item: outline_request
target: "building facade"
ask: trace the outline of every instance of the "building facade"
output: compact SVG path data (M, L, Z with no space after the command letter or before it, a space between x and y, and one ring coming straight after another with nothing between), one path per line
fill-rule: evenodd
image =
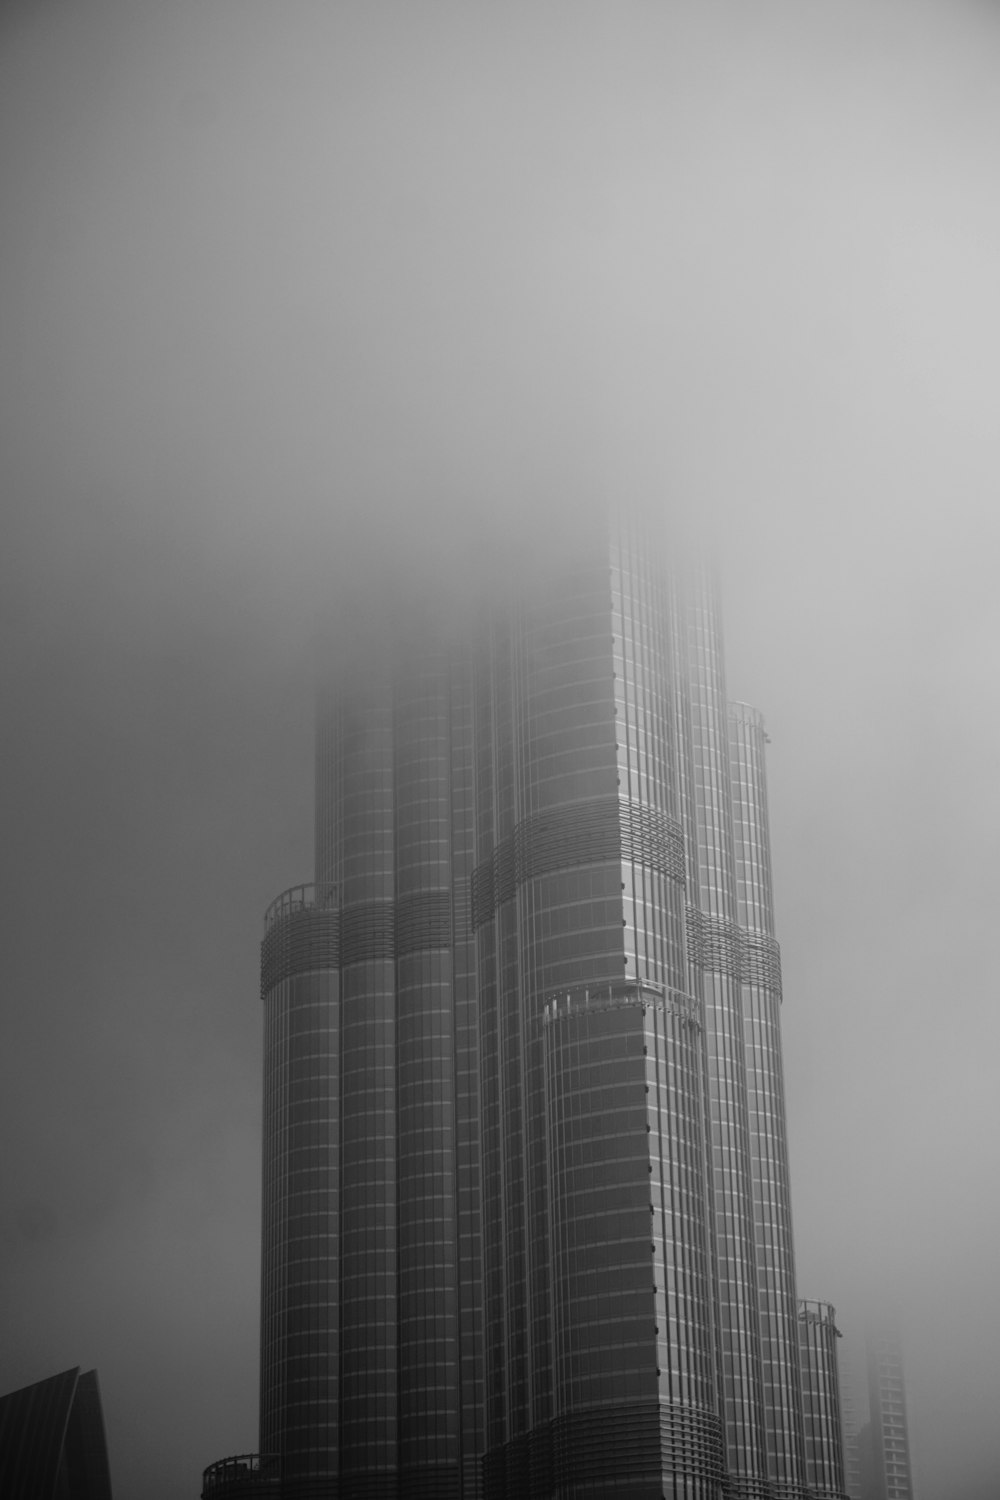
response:
M890 1320L869 1328L866 1342L870 1422L871 1466L873 1473L872 1500L913 1500L913 1487L909 1443L901 1340L898 1327Z
M381 621L336 644L318 715L315 883L284 894L269 910L262 952L265 1058L261 1463L288 1497L619 1497L623 1500L805 1500L816 1464L805 1416L828 1371L827 1351L802 1342L794 1273L780 1039L781 964L774 932L762 717L727 699L718 595L709 566L675 563L666 547L614 523L456 630L432 616ZM840 1417L827 1402L824 1443ZM826 1473L815 1495L840 1494Z
M7 1500L111 1500L112 1491L104 1420L96 1369L82 1373L78 1366L0 1397L0 1494Z
M845 1470L845 1443L838 1369L837 1341L841 1336L836 1326L835 1309L829 1303L802 1301L799 1312L799 1334L805 1438L806 1478L810 1495L838 1500L848 1492Z
M898 1323L893 1316L870 1322L863 1339L849 1342L846 1354L841 1360L840 1376L843 1395L843 1426L846 1487L849 1500L913 1500L914 1491L908 1429L902 1347Z
M845 1480L845 1489L849 1500L863 1500L863 1453L867 1440L868 1406L866 1373L860 1369L853 1342L846 1338L838 1349L838 1371L840 1388Z

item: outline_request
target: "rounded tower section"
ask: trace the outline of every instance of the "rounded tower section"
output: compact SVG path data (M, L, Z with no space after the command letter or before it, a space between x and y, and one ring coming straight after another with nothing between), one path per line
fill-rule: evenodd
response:
M554 1377L553 1462L557 1495L592 1500L613 1493L639 1500L669 1492L680 1500L717 1500L723 1492L722 1439L715 1410L704 1218L701 1039L697 1005L690 997L655 984L625 980L553 996L544 1015L550 1221L551 1313Z
M279 1455L283 1496L296 1500L337 1495L340 1327L338 1298L329 1294L339 1281L338 1200L340 1171L339 1102L340 1041L339 964L340 929L336 887L328 884L297 886L283 893L267 910L261 953L261 988L264 1016L263 1202L260 1443L263 1456Z
M460 1478L460 1395L458 1339L458 1263L456 1213L456 1096L455 1011L453 988L450 674L445 652L425 649L406 653L396 679L394 699L396 1037L399 1423L400 1492L417 1500L457 1500Z
M397 1191L394 736L391 655L373 642L369 660L348 680L340 680L321 715L321 745L328 747L317 774L327 785L322 803L329 809L331 838L324 843L322 826L317 831L317 862L324 852L339 884L341 935L341 1071L340 1314L341 1318L340 1467L343 1493L360 1496L394 1496L398 1484Z
M804 1426L806 1477L810 1500L847 1500L836 1343L840 1335L835 1322L835 1308L826 1302L800 1301L798 1305L798 1329Z

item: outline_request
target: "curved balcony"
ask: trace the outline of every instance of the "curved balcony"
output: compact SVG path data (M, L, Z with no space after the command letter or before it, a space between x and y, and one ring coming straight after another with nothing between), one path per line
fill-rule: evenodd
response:
M828 1302L799 1299L798 1306L798 1321L810 1324L816 1324L831 1327L836 1337L842 1337L840 1330L836 1327L836 1308Z
M227 1457L212 1464L203 1473L202 1500L248 1500L269 1494L277 1495L280 1483L276 1459L256 1454L245 1454Z
M545 1000L542 1019L545 1027L580 1012L613 1010L651 1005L667 1009L700 1030L702 1026L700 1002L697 998L655 981L628 979L565 988L549 993Z
M330 883L305 883L286 889L267 908L264 919L264 931L266 936L276 924L294 913L310 910L328 910L337 908L337 886Z

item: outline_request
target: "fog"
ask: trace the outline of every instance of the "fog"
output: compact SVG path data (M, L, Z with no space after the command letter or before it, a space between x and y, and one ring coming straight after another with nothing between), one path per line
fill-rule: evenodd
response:
M328 603L470 587L475 558L501 559L570 537L582 508L620 500L714 531L725 574L729 691L766 714L799 1291L836 1302L849 1338L868 1303L893 1298L902 1317L918 1500L986 1500L1000 1475L998 1297L997 840L1000 265L1000 13L987 3L800 2L293 4L37 0L0 11L0 408L2 471L4 1045L0 1059L3 1391L77 1364L99 1368L117 1500L194 1495L209 1461L256 1447L260 1078L256 946L267 901L310 873L314 621Z

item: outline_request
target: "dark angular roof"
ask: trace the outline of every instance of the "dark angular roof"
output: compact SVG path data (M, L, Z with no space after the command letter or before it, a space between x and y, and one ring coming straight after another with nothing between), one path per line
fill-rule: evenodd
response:
M7 1500L98 1500L112 1500L105 1431L96 1371L81 1373L79 1366L0 1397L0 1494Z

